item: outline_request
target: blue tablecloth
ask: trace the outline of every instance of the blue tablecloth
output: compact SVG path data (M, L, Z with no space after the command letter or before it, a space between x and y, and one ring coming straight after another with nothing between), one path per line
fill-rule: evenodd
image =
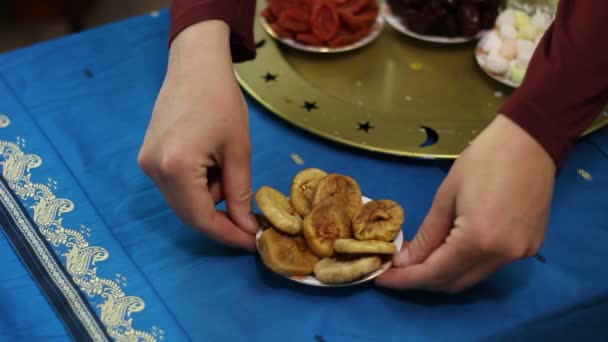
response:
M387 291L368 285L341 289L320 289L299 285L269 272L256 256L228 249L185 227L166 205L157 189L139 168L135 159L165 70L169 16L165 10L158 15L143 16L21 50L0 55L0 165L2 169L0 223L5 234L0 234L0 340L37 340L96 339L178 341L407 341L536 340L608 340L608 247L608 130L601 131L580 141L558 178L548 233L541 253L544 259L524 259L501 270L482 284L460 295ZM387 157L339 146L291 127L248 98L253 144L253 186L271 185L287 193L292 176L303 167L316 167L355 176L367 196L393 198L406 208L405 237L414 236L447 169L444 163ZM296 154L304 161L297 164L291 155Z

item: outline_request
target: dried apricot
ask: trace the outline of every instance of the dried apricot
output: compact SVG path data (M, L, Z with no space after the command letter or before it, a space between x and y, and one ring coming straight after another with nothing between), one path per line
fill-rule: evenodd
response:
M338 31L340 24L339 16L334 6L327 0L315 0L313 5L311 19L311 23L312 31L317 37L323 41L327 41L333 38Z

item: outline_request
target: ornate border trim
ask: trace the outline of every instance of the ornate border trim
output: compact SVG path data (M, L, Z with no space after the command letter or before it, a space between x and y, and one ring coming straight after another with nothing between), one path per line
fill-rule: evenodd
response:
M17 249L20 255L43 289L46 294L51 300L69 328L74 338L80 340L84 338L95 341L109 341L108 337L97 320L88 304L84 301L76 286L68 276L53 252L33 225L30 218L17 200L10 191L4 179L0 176L0 200L2 204L0 208L0 224L11 241Z
M101 278L97 273L97 264L108 259L111 254L103 247L90 245L91 228L81 225L79 230L64 227L62 215L74 210L74 203L69 199L57 197L54 192L57 188L57 182L49 178L47 184L33 182L31 170L42 165L42 159L37 154L26 154L22 150L25 145L25 139L17 137L15 142L0 140L0 164L3 177L9 187L3 186L3 195L0 199L11 213L21 233L28 238L29 247L35 252L37 261L42 265L58 289L62 291L74 312L96 340L106 339L104 334L94 327L95 319L87 316L86 304L78 293L69 288L69 281L62 272L66 272L82 294L94 302L100 302L96 307L100 311L98 316L110 338L122 341L151 341L164 340L164 330L155 326L151 327L151 332L138 330L132 327L133 320L132 313L144 311L145 303L142 298L126 294L124 290L127 285L127 277L117 273L115 279ZM26 210L20 211L18 202L29 209L33 209L30 222ZM11 189L15 196L8 196ZM46 239L47 244L43 243L40 237Z

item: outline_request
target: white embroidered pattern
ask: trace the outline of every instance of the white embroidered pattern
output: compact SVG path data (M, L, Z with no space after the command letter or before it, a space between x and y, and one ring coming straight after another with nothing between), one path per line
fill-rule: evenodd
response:
M96 305L100 310L100 319L109 335L117 341L151 341L164 340L164 331L156 326L152 327L152 332L146 332L134 329L132 315L145 309L145 301L140 297L128 295L123 291L128 278L118 273L116 279L106 279L97 275L97 265L110 257L109 252L101 246L91 246L87 240L91 235L91 229L83 225L77 230L63 226L62 215L74 210L74 204L70 199L56 197L54 191L57 187L57 182L49 178L47 184L33 182L31 170L42 165L42 159L37 155L24 153L21 148L25 146L25 140L18 138L16 142L0 141L0 164L3 176L14 193L23 200L23 204L33 211L33 219L41 233L54 248L59 257L63 257L67 271L83 293L89 296L91 303L100 303ZM46 268L50 275L60 275L58 271ZM28 225L19 228L27 231L35 228ZM72 295L67 297L70 302L79 300ZM35 244L31 246L39 253L41 248ZM77 305L79 311L86 310L83 305ZM58 285L68 286L65 281ZM47 264L42 263L47 267L52 267Z

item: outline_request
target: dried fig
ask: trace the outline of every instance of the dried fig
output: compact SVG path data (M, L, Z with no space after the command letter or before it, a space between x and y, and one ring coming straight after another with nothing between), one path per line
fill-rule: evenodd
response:
M359 240L369 240L392 241L398 235L404 221L404 210L399 204L391 200L379 200L369 202L364 205L353 221L353 230L355 238Z
M353 239L337 239L334 243L334 251L338 253L349 254L394 254L396 251L396 246L392 242L388 242L376 240L366 240L362 241Z
M291 236L285 235L273 228L264 231L258 242L258 249L263 262L267 266L272 270L278 273L290 276L299 275L307 275L312 273L318 258L308 247L302 236Z
M330 197L334 197L343 202L347 213L353 219L361 207L362 194L358 183L353 178L335 173L328 175L319 182L313 198L313 206Z
M287 234L296 235L300 233L302 228L302 220L298 213L294 210L289 201L282 193L268 186L262 186L257 192L255 196L256 202L266 218L270 221L275 228Z
M341 261L331 258L325 258L316 263L314 267L314 274L319 281L326 284L344 284L355 280L380 268L381 264L381 259L377 256L370 256L361 258L353 260L345 261Z
M341 206L336 204L333 198L329 198L314 207L310 213L306 216L303 222L303 235L308 245L315 254L321 257L328 257L334 255L334 240L341 238L352 238L351 219Z
M320 180L327 176L327 173L317 168L309 168L301 171L294 177L291 188L290 200L293 207L298 213L304 217L311 211L313 198L318 184Z

